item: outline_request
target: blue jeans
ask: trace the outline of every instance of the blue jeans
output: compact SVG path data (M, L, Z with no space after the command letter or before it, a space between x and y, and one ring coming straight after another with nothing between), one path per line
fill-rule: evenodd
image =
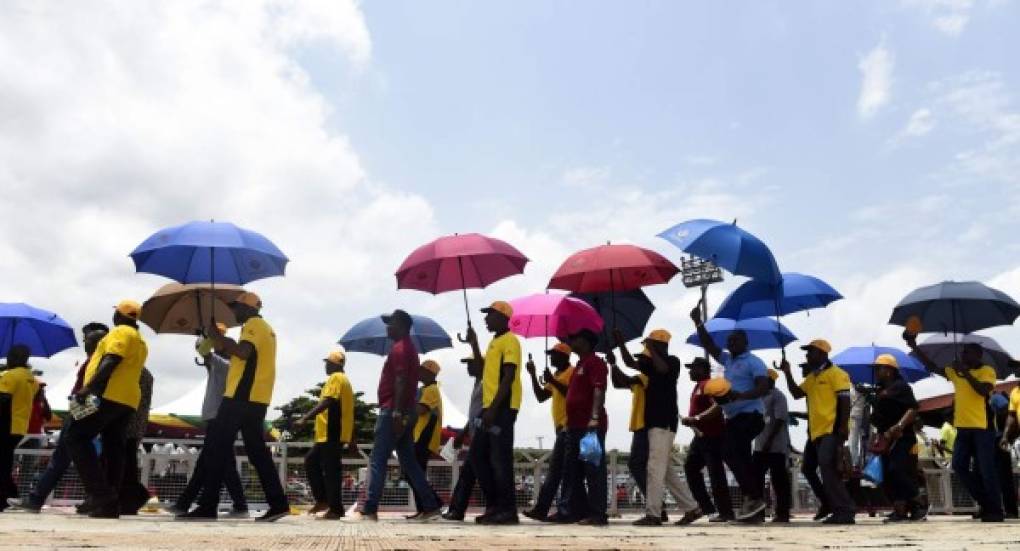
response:
M49 463L29 495L29 501L31 505L41 507L58 484L65 473L70 466L72 461L65 436L72 421L69 415L59 436L54 450L50 458Z
M392 409L381 409L377 418L375 430L375 440L370 460L370 482L367 498L362 511L365 515L377 513L388 470L387 465L391 452L396 451L399 463L416 495L422 496L423 503L421 504L423 511L433 511L441 506L435 501L435 493L429 485L425 473L416 460L413 437L413 416L407 415L404 419L409 419L399 437L393 434Z
M996 444L994 430L962 428L958 430L953 452L952 467L976 502L980 505L984 514L990 516L1002 516L1002 498L998 481L995 458ZM977 470L972 469L972 460L976 460Z

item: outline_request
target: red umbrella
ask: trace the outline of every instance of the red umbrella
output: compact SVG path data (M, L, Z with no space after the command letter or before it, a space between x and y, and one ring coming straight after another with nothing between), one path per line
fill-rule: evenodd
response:
M470 319L466 292L467 288L483 288L504 278L522 273L529 259L514 247L503 241L473 233L442 237L417 249L407 257L396 273L398 289L415 289L433 294L462 289L469 327Z
M582 293L597 293L635 290L646 286L667 283L679 272L678 268L670 261L656 252L632 245L617 245L607 244L578 252L567 258L550 280L548 287Z

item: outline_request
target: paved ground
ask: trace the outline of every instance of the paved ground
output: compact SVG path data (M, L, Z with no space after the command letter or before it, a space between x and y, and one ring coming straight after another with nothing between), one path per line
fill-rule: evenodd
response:
M1020 549L1020 522L986 526L960 518L936 517L922 524L888 526L871 519L862 519L857 526L835 529L826 528L802 519L787 527L757 526L753 527L700 524L685 528L634 528L627 519L616 520L607 528L561 527L526 523L516 527L481 527L468 523L435 522L415 525L392 516L377 523L357 523L318 521L305 516L293 516L268 525L245 520L224 520L214 523L181 523L160 512L116 521L83 519L65 511L49 511L40 515L7 512L0 515L0 549L204 549L401 549L634 549L638 550L681 549L860 549L909 548L928 550L983 549L991 550Z

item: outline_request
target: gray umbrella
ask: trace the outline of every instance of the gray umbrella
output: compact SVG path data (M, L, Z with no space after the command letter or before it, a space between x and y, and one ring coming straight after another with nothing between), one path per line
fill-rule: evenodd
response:
M949 281L918 289L908 295L894 308L889 324L906 326L908 320L915 316L921 321L923 328L922 332L942 332L965 334L995 326L1011 325L1020 314L1020 305L1006 294L978 282L956 282Z
M984 350L983 362L988 365L994 367L999 379L1005 379L1013 372L1009 365L1010 355L992 338L979 335L937 334L928 338L919 344L919 348L938 366L949 366L958 358L964 344L971 343L980 344Z

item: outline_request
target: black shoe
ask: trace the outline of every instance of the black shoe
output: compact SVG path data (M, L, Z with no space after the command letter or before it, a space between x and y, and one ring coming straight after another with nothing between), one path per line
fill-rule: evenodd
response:
M95 508L88 513L88 518L107 519L118 519L120 516L120 509L118 505L114 504Z
M608 526L609 523L607 518L603 517L589 517L578 522L577 525L586 526ZM653 520L659 520L653 518Z
M550 523L559 524L572 524L577 523L580 519L567 516L556 513L547 517L546 522Z
M704 516L700 509L694 509L696 510L686 512L683 517L674 524L677 526L684 526L689 525L695 522Z
M785 516L776 516L771 519L772 524L791 524L791 517L783 515Z
M405 515L405 520L418 520L422 515L421 511L411 515Z
M30 498L19 500L9 502L11 508L29 513L37 514L41 512L42 507L42 503L36 501ZM0 510L7 509L6 504L0 504L4 507Z
M984 515L983 508L979 507L975 512L971 514L971 516L973 520L977 520L981 519Z
M507 512L503 513L497 513L485 519L481 524L488 525L516 525L520 522L516 512Z
M344 510L336 511L329 509L324 515L315 518L318 520L339 520L344 519L345 515Z
M830 509L825 506L821 507L813 518L813 521L817 522L822 521L828 518L832 514Z
M463 521L466 516L462 513L457 513L448 510L440 516L445 520L454 521Z
M291 512L289 506L284 508L271 508L261 516L255 518L255 522L274 522L286 516Z
M76 514L81 515L87 516L93 509L92 502L88 499L75 506Z
M656 517L649 515L645 515L645 516L637 520L632 523L633 526L640 526L644 527L649 526L662 526L662 522L660 517Z
M920 504L914 504L911 508L909 519L912 521L921 521L926 520L929 512L929 507L925 507Z
M178 515L175 516L175 520L184 521L216 521L218 516L216 510L207 510L200 507L189 512Z
M763 524L765 521L765 511L763 510L752 516L736 520L742 524Z
M822 521L822 524L829 525L854 525L856 520L852 517L840 517L833 515Z
M535 511L535 509L530 509L522 512L521 514L526 517L533 520L540 522L548 522L548 514L542 514Z
M911 521L910 516L893 512L891 515L886 516L883 520L884 523L899 523Z
M1000 523L1005 521L1003 514L986 514L981 517L981 523Z
M709 519L709 523L726 523L735 520L733 516L726 516L719 514L714 514Z

